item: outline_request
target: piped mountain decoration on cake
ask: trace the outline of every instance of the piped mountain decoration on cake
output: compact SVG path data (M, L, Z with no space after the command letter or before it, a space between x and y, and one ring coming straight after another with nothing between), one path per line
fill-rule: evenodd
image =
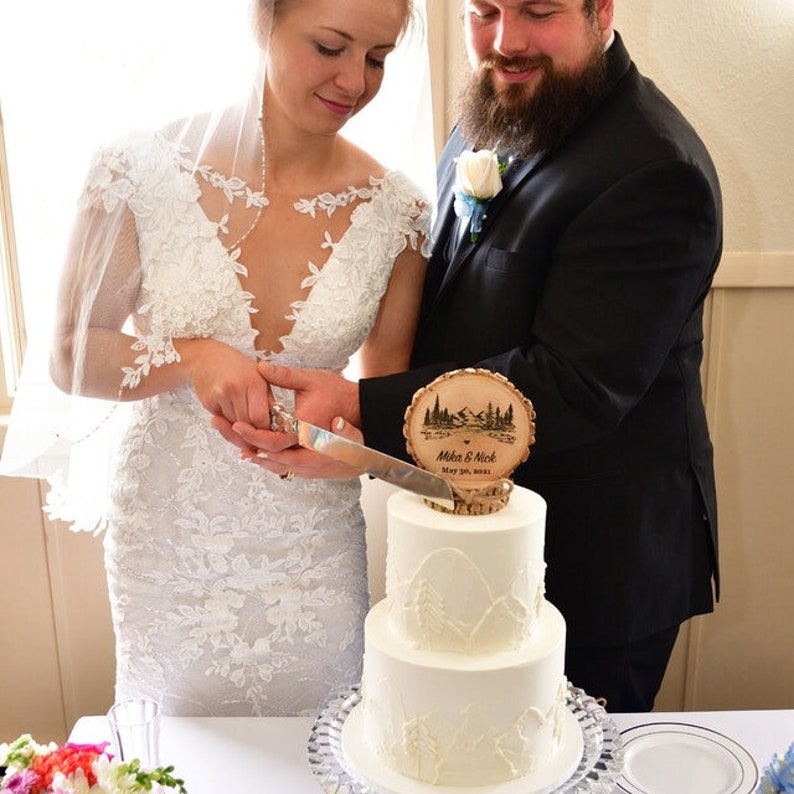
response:
M535 441L534 407L504 376L487 370L470 368L446 373L416 393L405 415L404 431L408 451L419 466L450 481L457 495L455 512L491 512L503 508L512 486L509 477L517 466L528 458L531 444Z
M471 792L473 786L491 786L494 775L506 782L521 777L522 770L533 769L538 765L532 738L540 734L547 725L553 725L560 721L560 708L556 701L546 713L535 707L517 708L515 718L508 727L494 725L490 705L473 698L467 704L464 700L459 713L453 715L440 713L429 707L425 713L413 716L405 713L400 693L387 678L367 686L363 693L368 708L375 707L392 718L386 727L379 751L400 774L434 785L460 786Z
M453 651L461 653L485 653L517 648L528 639L539 617L544 593L543 578L537 580L526 565L517 570L514 581L505 582L496 595L486 577L473 560L458 547L442 547L425 557L410 578L402 578L390 560L389 567L391 619L397 632L407 638L421 637L422 647L435 651Z

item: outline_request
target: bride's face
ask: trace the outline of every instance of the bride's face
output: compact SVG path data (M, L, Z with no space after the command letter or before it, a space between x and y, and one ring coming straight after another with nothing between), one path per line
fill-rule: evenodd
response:
M271 33L266 96L266 113L282 115L301 130L322 134L334 134L350 118L368 104L377 93L383 80L386 56L393 50L404 27L408 8L405 0L293 0L278 6Z

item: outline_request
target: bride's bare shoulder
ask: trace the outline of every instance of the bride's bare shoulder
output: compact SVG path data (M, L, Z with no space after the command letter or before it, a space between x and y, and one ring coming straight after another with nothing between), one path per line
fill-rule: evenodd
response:
M365 150L357 145L346 139L342 139L345 150L345 156L346 166L355 178L354 183L365 183L369 177L374 177L379 179L384 177L388 169L374 157Z

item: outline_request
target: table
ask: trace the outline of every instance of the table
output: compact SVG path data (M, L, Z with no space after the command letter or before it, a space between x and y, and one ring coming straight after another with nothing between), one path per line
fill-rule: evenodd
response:
M189 794L217 794L222 791L238 794L318 794L321 790L308 765L306 747L313 720L309 718L191 718L163 717L161 728L161 761L174 765L178 776L184 778ZM755 759L760 772L776 752L782 754L794 740L794 710L682 712L661 712L646 714L616 714L611 716L620 731L650 722L682 722L712 729L732 738L746 748ZM77 720L69 739L78 742L96 742L110 739L105 717L89 716Z

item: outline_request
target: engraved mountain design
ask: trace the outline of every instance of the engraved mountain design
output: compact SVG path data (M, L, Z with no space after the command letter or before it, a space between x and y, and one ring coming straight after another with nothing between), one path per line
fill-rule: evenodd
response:
M435 438L446 437L457 431L472 431L484 433L496 440L506 443L514 443L516 430L514 422L514 405L509 401L504 408L489 401L485 409L476 412L467 405L454 410L442 405L437 393L433 407L426 408L422 424L422 435L426 438Z

